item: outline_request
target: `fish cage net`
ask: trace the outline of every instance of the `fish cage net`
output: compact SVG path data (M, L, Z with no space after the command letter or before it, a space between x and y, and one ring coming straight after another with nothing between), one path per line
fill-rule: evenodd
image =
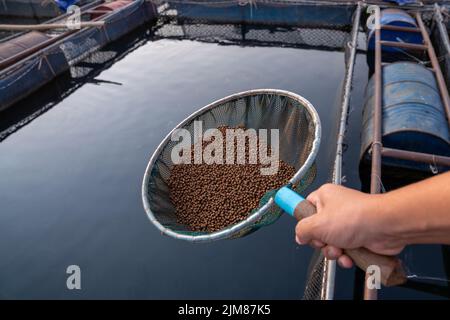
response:
M351 19L355 4L350 2L323 1L297 0L196 0L151 0L157 9L160 15L165 15L176 16L180 19L188 19L203 20L211 22L234 23L248 23L280 25L316 26L321 27L326 26L338 28L341 27L345 28L351 25Z
M180 23L173 20L160 27L155 33L156 37L172 39L189 39L204 42L219 43L223 45L232 45L241 44L260 46L272 46L302 48L315 48L325 50L342 50L349 36L348 32L340 30L313 28L298 28L268 27L241 25L234 25L230 24L216 25L207 24L201 21L193 21Z
M331 5L327 7L300 1L160 1L155 1L160 19L159 24L155 29L155 37L174 39L187 39L205 42L213 42L225 45L243 45L293 47L306 48L315 48L323 50L342 50L348 39L351 27L351 16L354 6L342 6ZM329 11L325 15L328 19L314 16ZM302 17L301 12L308 17ZM287 14L289 10L292 14Z

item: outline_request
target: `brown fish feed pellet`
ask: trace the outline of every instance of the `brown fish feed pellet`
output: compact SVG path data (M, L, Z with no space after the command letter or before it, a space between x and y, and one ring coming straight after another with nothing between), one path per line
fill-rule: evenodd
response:
M246 219L251 211L259 206L259 202L266 192L279 188L286 184L296 171L294 167L280 160L278 172L273 175L262 175L259 168L267 166L260 164L248 164L248 142L246 148L246 164L179 164L173 166L168 182L170 198L176 209L177 222L186 226L193 231L201 231L212 232L220 230ZM219 127L225 138L225 130L230 127ZM208 144L203 143L203 148Z

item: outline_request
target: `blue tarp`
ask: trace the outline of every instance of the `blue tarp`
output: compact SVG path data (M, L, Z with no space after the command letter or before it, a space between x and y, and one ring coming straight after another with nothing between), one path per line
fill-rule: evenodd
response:
M413 4L417 4L420 2L416 0L383 0L386 2L396 3L401 6L402 5Z
M69 6L76 4L80 0L54 0L57 5L61 10L66 11Z

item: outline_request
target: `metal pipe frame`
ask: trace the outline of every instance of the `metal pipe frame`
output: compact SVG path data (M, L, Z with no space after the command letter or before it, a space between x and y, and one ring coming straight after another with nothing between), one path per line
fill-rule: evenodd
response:
M381 41L381 45L383 46L387 46L401 48L415 50L419 51L423 50L427 50L427 46L422 44L417 44L401 42L389 41Z
M421 32L419 28L407 27L391 25L383 25L382 24L381 29L394 31L405 32L419 33Z
M415 17L420 31L424 41L422 45L406 43L398 43L387 41L381 41L381 28L386 29L402 31L407 31L394 28L380 26L380 11L378 7L375 13L375 69L374 73L375 81L374 114L373 121L374 125L373 140L371 147L371 170L370 193L375 194L380 193L381 181L381 169L382 157L388 157L430 164L435 165L450 166L450 157L448 157L383 147L382 142L382 66L382 45L409 49L426 50L432 65L432 71L434 72L444 106L447 119L450 125L450 98L442 72L427 30L423 22L420 11L415 13ZM369 300L373 300L377 299L377 294L376 290L370 290L365 285L364 292L364 299ZM442 25L442 19L439 6L435 5L435 11L437 19L441 18ZM445 29L440 31L447 40L445 43L448 51L450 47ZM415 28L411 28L411 32L416 32Z
M383 147L382 150L382 156L387 157L405 160L408 160L416 162L424 163L432 165L446 166L450 167L450 157L441 156L437 155L403 150L395 149Z
M382 62L380 16L381 15L379 6L375 11L375 64L374 73L375 81L374 88L375 92L374 103L374 115L373 120L374 124L373 137L373 141L371 147L371 170L370 193L375 194L380 193L381 188L380 184L381 180L381 160L382 138ZM368 288L364 284L364 300L377 300L377 290ZM368 275L366 272L366 280Z
M339 128L337 143L336 148L336 153L333 171L333 183L339 185L342 183L342 161L345 135L349 110L351 93L356 55L358 47L358 35L360 26L361 12L365 6L362 2L358 2L354 13L351 37L351 42L347 43L350 47L350 53L347 65L343 90ZM322 300L332 300L334 297L334 290L336 266L336 261L324 258L324 273L325 278L323 282L321 296Z

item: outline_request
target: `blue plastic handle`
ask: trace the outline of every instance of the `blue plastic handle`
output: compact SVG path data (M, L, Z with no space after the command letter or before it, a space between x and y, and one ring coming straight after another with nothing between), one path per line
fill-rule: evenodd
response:
M280 207L287 213L292 216L294 216L294 211L297 206L300 202L305 200L304 198L297 193L288 187L286 186L278 190L274 198L276 204Z

